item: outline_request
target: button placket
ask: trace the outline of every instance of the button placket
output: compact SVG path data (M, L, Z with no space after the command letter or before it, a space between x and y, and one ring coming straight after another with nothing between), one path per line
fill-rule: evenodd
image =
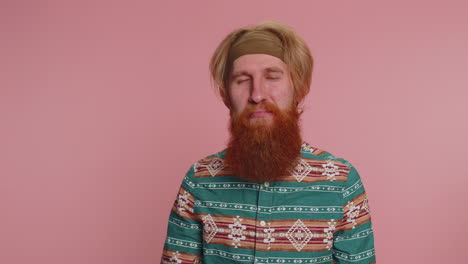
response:
M263 255L268 253L265 253L271 250L270 245L274 240L272 234L273 229L270 228L271 211L272 201L273 195L270 188L272 184L267 181L260 184L258 206L263 208L260 214L258 214L257 224L257 228L258 232L256 237L257 245L256 250L261 250ZM269 255L265 255L266 258Z

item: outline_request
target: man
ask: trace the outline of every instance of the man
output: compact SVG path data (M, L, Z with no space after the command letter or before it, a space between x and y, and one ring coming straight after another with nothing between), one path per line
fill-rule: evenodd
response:
M302 141L298 123L301 112L298 106L308 93L311 80L313 60L307 45L295 32L285 25L269 22L250 28L241 28L231 33L220 43L211 60L210 67L212 77L231 115L230 130L231 134L227 149L202 159L193 165L185 176L170 215L166 242L161 263L343 263L366 264L375 262L373 235L367 199L360 177L355 168L345 160L310 145Z

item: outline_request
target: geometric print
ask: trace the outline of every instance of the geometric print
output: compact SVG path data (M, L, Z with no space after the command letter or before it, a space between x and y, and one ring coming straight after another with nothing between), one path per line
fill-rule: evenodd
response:
M194 224L188 223L185 221L180 220L172 216L170 216L169 219L169 223L170 223L177 226L181 228L184 228L190 230L198 230L202 228L197 224Z
M253 255L245 254L240 254L228 252L223 250L213 249L204 249L202 253L206 256L220 256L224 259L230 260L228 263L253 263L253 262L261 264L266 263L289 263L312 264L327 264L331 263L332 259L331 254L319 257L309 257L305 258L295 257L275 257L269 256L268 258L262 257L254 257Z
M166 264L200 264L202 263L202 259L201 255L195 254L190 254L182 252L164 249L162 257L161 263Z
M369 206L362 181L352 165L344 160L304 143L301 149L301 156L290 170L288 174L278 182L266 183L252 183L238 179L224 162L225 151L199 160L187 173L173 206L170 218L167 238L161 263L183 264L194 263L303 263L327 264L336 263L368 263L374 261L373 240Z
M361 261L369 258L373 258L375 255L375 250L373 249L369 249L371 250L364 251L357 254L349 254L342 252L335 251L335 257L339 259L347 261L350 263L352 263L361 260ZM368 264L373 264L377 262L374 261Z
M336 180L335 176L339 175L338 166L336 166L333 162L329 161L328 163L324 164L322 164L324 171L322 174L323 176L327 176L327 179L331 181Z
M341 230L348 230L353 229L362 224L366 222L370 221L370 216L367 197L365 192L363 192L356 197L345 204L344 209L343 218L341 224L337 227L338 231Z
M355 205L353 201L351 201L347 203L346 206L347 211L346 212L346 216L347 222L351 223L353 230L356 226L356 220L358 217L360 212L361 206L359 205Z
M166 244L171 245L175 245L186 248L193 249L197 250L202 248L202 243L200 243L188 240L176 238L177 237L172 237L168 236L166 240Z
M301 251L308 242L312 239L313 235L311 231L308 228L301 220L302 219L298 219L291 227L286 234L286 236L290 241L296 249L297 251Z
M297 181L297 182L301 182L313 169L306 161L302 159L298 159L297 163L293 169L291 170L290 171L293 176Z
M237 248L241 245L241 241L246 239L246 237L243 233L243 232L247 227L241 223L243 219L238 216L237 216L233 218L234 223L233 224L229 224L229 228L232 232L227 237L233 240L232 245L236 248Z
M213 177L225 167L224 162L222 159L215 157L211 160L211 161L206 167L211 175Z
M311 183L321 181L346 181L350 170L349 167L342 162L337 160L324 160L312 159L301 157L303 158L299 158L295 166L290 171L291 175L280 180L286 182L294 182L294 181L307 183Z
M194 183L186 179L186 183L194 188L199 189L209 189L213 190L217 189L232 190L236 189L247 190L258 190L261 184L256 183L236 182L229 182L221 181L217 182L201 183L194 184ZM340 186L320 185L313 185L301 187L271 187L267 189L260 189L264 192L289 193L300 192L306 191L329 192L343 193L344 188Z
M195 203L196 206L200 208L215 209L225 209L229 210L230 209L238 211L251 212L257 212L263 214L282 214L286 213L309 214L334 214L343 212L342 206L305 206L281 205L270 207L262 206L258 206L251 204L230 203L211 201L198 201L198 199Z
M203 236L206 243L210 243L210 242L217 233L218 232L218 228L212 217L208 214L202 218L203 226Z
M333 245L334 233L336 229L337 223L334 219L331 219L328 223L329 227L324 230L324 231L327 235L323 242L327 243L327 249L331 249Z
M345 198L353 194L363 186L362 182L359 178L353 185L347 188L343 191L343 198Z
M267 221L260 221L257 219L235 216L221 215L199 214L203 222L204 235L204 239L206 243L222 245L237 248L254 249L260 251L325 251L330 249L333 242L333 237L338 221L332 219L328 220L296 219L279 219Z
M305 142L303 142L301 146L301 150L305 152L314 153L315 150L316 152L316 148L315 148L309 144Z
M326 153L326 151L316 148L312 146L306 142L303 142L301 146L301 151L306 152L308 152L316 156L319 156L325 153Z
M351 235L343 236L336 236L334 240L336 241L334 242L339 242L349 240L354 240L366 237L372 234L373 232L372 228L369 228L362 231Z
M321 160L301 157L297 159L296 164L289 171L289 175L287 175L280 181L287 182L297 182L310 183L322 181L346 181L350 170L349 167L339 160ZM226 166L223 159L217 156L205 158L197 162L194 167L195 171L194 178L202 177L219 177L232 175L233 173L228 166Z
M260 185L256 183L236 182L224 182L224 181L204 183L193 184L187 180L187 184L191 185L195 188L204 189L208 188L213 190L216 189L223 189L227 190L240 189L246 190L249 189L254 190L258 190ZM267 192L288 193L301 192L306 191L329 192L343 193L344 188L340 186L320 185L310 185L312 186L298 187L271 187L267 189L261 189L261 191Z
M173 206L172 211L175 211L174 212L182 217L190 219L194 219L194 202L195 204L194 198L185 188L181 187L180 186L179 192Z
M197 162L194 167L195 171L195 173L194 177L216 177L230 175L232 174L232 172L226 164L225 166L224 160L216 156L212 156L214 157L207 157Z
M349 166L338 160L329 160L331 159L324 160L301 157L297 159L296 164L289 171L289 175L287 175L280 181L289 182L298 182L311 183L321 181L346 181L350 170ZM195 178L202 177L217 177L228 176L233 174L232 170L224 163L224 159L218 156L210 156L198 161L194 166L195 171L194 176ZM326 153L323 151L306 145L308 144L303 142L302 150L312 153L320 152L320 154Z

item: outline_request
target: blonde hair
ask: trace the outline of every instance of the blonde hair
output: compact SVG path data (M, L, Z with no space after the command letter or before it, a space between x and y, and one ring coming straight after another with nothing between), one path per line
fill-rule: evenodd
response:
M313 59L309 49L304 40L295 33L293 29L286 25L275 22L264 22L251 27L243 27L233 31L225 37L223 41L217 47L210 61L209 66L212 80L216 89L226 105L229 107L229 100L227 90L229 82L229 77L232 65L228 65L228 60L229 52L231 48L241 36L248 32L270 32L277 36L281 41L284 52L284 61L288 66L293 84L296 103L302 100L308 93L310 89L313 65Z

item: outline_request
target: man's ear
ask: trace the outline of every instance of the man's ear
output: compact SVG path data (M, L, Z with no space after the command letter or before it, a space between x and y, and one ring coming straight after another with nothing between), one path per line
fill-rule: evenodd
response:
M218 90L220 91L220 95L222 99L224 104L225 104L228 109L230 109L230 100L229 95L226 88L224 87L222 87Z
M229 100L229 95L225 87L220 87L219 92L219 94L223 100L224 106L225 104L227 108L231 109L231 100Z
M303 102L305 101L304 98L302 98L297 101L296 99L297 108L296 108L299 114L302 114L304 110L305 103Z

